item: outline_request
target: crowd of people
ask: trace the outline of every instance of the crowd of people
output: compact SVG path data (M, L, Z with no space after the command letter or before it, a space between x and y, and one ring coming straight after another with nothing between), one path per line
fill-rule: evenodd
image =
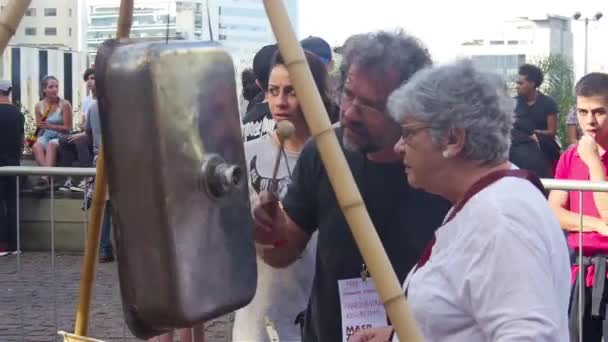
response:
M71 103L59 96L59 81L55 76L49 75L42 78L40 85L42 99L35 105L34 116L36 129L32 135L25 135L25 116L9 101L13 85L8 81L0 81L0 118L1 122L0 155L0 166L19 166L23 156L24 146L29 146L37 166L54 167L94 167L101 140L101 128L96 98L95 77L95 69L89 68L83 73L83 79L90 93L82 103L83 120L79 126L73 124L73 111ZM0 257L17 253L16 212L16 177L6 176L0 178ZM104 214L99 262L112 262L114 258L111 236L111 222L110 205L108 200ZM59 191L87 192L83 209L89 208L94 188L94 177L85 177L78 182L71 177L67 177L64 183L58 187ZM50 190L49 176L40 176L31 189L42 196Z
M581 198L575 192L545 190L539 178L605 181L608 176L608 74L588 73L575 84L576 104L568 114L568 146L562 146L557 133L559 109L555 101L541 91L544 74L538 67L527 63L519 67L514 98L502 77L478 69L466 59L435 67L427 48L417 38L402 31L355 34L347 39L340 51L342 58L335 75L333 52L329 44L317 36L300 41L315 84L378 235L404 291L425 341L567 341L582 333L585 341L601 341L604 333L606 300L605 284L608 243L608 194L587 192ZM248 100L247 112L242 115L242 129L257 255L258 279L256 295L250 303L236 312L232 341L266 341L269 323L284 341L398 341L381 303L373 297L361 297L366 315L348 305L353 295L341 290L345 285L375 290L364 261L353 238L302 113L302 107L284 61L275 44L262 47L254 58L252 68L242 73L243 97ZM71 103L58 97L58 80L50 75L42 79L42 99L36 106L35 115L38 132L31 146L37 165L94 166L101 138L93 69L83 75L92 94L85 106L85 124L80 131L73 131ZM10 82L0 81L0 165L19 165L23 138L23 117L10 102ZM2 177L0 253L15 251L14 178ZM110 205L108 201L102 236L102 260L112 260ZM283 145L276 130L279 122L286 120L294 125L294 133ZM203 325L178 332L183 339L204 340ZM583 326L577 324L579 287L584 287ZM283 146L276 180L273 176L277 147ZM48 190L49 182L44 176L35 185L38 192ZM172 341L173 332L150 339L154 341ZM583 217L583 237L579 237L580 213ZM577 271L583 270L585 283L578 282ZM583 259L576 258L581 238ZM65 185L70 188L79 183L69 178Z
M521 64L516 81L516 97L510 96L505 79L478 69L466 60L435 67L423 43L405 33L376 32L352 36L344 43L338 77L325 89L316 85L331 105L328 110L341 146L379 236L405 292L425 341L486 341L491 340L568 341L582 331L584 341L602 340L605 309L606 244L608 208L608 195L588 192L584 196L583 261L573 258L578 250L579 198L576 192L546 191L538 178L575 179L605 181L606 173L604 118L608 109L608 75L593 72L579 80L576 87L577 104L568 114L568 146L562 146L557 133L559 108L555 100L541 91L544 74L536 65ZM292 341L397 341L389 320L384 317L383 324L367 316L369 325L349 327L348 299L340 289L344 281L361 281L365 265L338 204L313 139L308 139L296 156L288 154L289 178L278 192L258 187L262 178L270 176L260 172L260 155L247 153L260 275L257 293L251 304L236 312L233 341L258 341L266 339L265 320L273 321L280 337ZM295 119L273 104L282 93L267 82L274 59L280 56L273 44L258 51L252 73L261 93L250 97L249 111L243 118L245 150L270 143L276 149L275 122ZM584 324L579 328L577 321L576 273L582 261L585 273ZM317 50L322 39L313 36L302 42L302 47L323 62L332 61L330 48ZM285 104L297 94L283 93ZM307 49L305 42L317 41ZM294 300L285 302L285 293Z

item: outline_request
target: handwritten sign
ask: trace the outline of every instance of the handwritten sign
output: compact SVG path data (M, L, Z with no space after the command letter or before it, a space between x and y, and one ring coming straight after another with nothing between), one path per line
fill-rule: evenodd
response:
M368 277L365 281L360 278L338 280L341 309L342 330L343 342L347 342L350 337L357 331L374 327L382 327L387 326L386 312L385 311L372 279Z

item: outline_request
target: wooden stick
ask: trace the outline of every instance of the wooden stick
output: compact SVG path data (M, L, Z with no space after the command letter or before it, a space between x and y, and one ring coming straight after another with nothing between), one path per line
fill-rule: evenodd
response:
M373 279L397 335L401 341L415 342L422 341L422 336L415 324L415 320L406 302L404 293L373 225L339 144L330 123L329 118L313 79L302 49L291 26L282 0L264 0L264 4L282 56L285 61L292 81L302 107L306 121L318 147L324 165L340 206L351 229L354 238Z
M4 51L13 35L15 34L20 22L31 2L31 0L13 0L8 2L0 13L0 56L2 56Z
M86 336L88 332L88 326L92 291L95 279L96 263L99 253L99 248L101 233L101 227L105 206L107 190L107 184L104 163L104 152L103 145L100 145L96 168L96 177L94 195L92 205L91 219L89 222L89 233L83 263L79 295L79 299L75 327L75 334L81 336ZM127 38L129 34L132 21L133 8L134 0L122 0L121 3L117 29L117 38Z
M272 176L269 186L268 191L274 193L277 191L278 187L277 180L277 176L281 158L284 153L284 147L285 141L293 135L295 131L295 127L291 122L287 120L283 120L278 123L276 131L279 143L273 169Z
M124 38L128 38L131 30L133 13L134 1L132 0L122 0L120 7L120 12L118 20L116 36L119 39Z
M104 342L104 341L92 338L80 336L63 331L59 331L58 334L64 338L64 342Z
M83 262L80 283L79 297L75 325L75 334L81 336L86 336L88 332L89 315L96 269L96 263L99 253L99 249L101 233L101 228L105 206L106 194L106 186L105 173L99 171L104 169L103 149L100 149L97 162L97 172L95 182L94 196L92 202L91 219L89 220L88 235Z

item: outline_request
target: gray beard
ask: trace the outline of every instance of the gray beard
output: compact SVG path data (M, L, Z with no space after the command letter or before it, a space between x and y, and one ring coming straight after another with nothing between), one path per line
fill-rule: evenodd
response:
M351 142L346 136L343 136L343 144L345 149L352 152L358 152L361 150L360 147Z
M365 146L359 146L355 144L351 141L345 136L344 135L342 139L343 141L343 145L346 150L352 152L357 152L362 153L364 154L377 152L383 149L373 144L369 144Z

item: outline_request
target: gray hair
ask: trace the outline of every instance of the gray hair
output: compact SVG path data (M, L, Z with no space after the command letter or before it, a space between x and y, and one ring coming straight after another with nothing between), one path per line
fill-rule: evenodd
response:
M463 128L467 133L462 157L466 159L487 162L507 160L511 141L510 134L514 120L514 102L504 91L504 80L496 75L478 71L468 59L444 66L424 69L412 77L410 81L391 94L388 101L388 109L394 119L401 123L411 119L423 121L431 126L430 132L435 146L445 143L449 130L453 128Z
M340 79L338 83L338 90L342 91L345 80L349 69L354 64L381 75L393 71L397 71L399 75L400 84L406 81L415 73L421 69L432 64L431 58L427 50L418 39L406 33L402 30L398 30L393 33L385 31L353 35L346 40L342 48L343 59L340 68Z

